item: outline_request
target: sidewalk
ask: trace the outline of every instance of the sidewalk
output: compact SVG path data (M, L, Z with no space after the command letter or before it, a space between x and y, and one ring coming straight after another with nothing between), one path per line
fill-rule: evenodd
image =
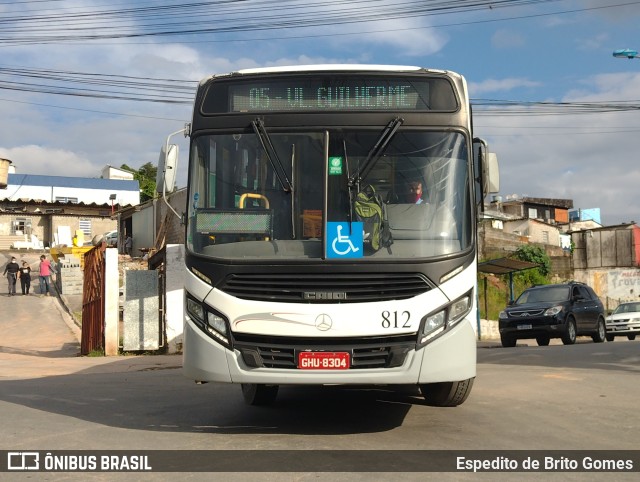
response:
M38 265L40 252L0 252L0 270L2 270L13 254L20 264L23 259L30 263L32 270L31 294L23 296L18 285L16 296L8 296L8 284L5 276L0 281L0 369L0 380L36 378L69 374L82 371L121 372L180 367L182 363L182 356L172 355L106 357L80 357L81 328L69 312L82 312L82 296L58 296L54 287L53 296L40 296L38 278Z

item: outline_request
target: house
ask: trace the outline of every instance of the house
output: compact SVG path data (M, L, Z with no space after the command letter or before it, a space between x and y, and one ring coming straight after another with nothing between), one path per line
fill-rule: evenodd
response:
M573 223L577 222L581 222L592 221L600 225L602 224L601 221L600 208L590 208L586 209L571 209L569 212L569 222Z
M526 237L530 243L536 243L555 246L561 246L560 233L558 227L536 219L519 219L515 220L507 220L503 221L503 229L506 233L510 233Z
M0 249L8 249L13 245L20 247L41 246L47 247L62 243L58 232L68 232L71 236L78 230L82 231L85 241L90 241L93 236L116 229L117 225L112 216L115 204L121 206L138 204L140 197L138 180L112 180L8 173L7 189L0 191Z
M107 179L54 176L26 174L9 174L7 187L6 191L0 191L0 201L39 200L51 203L60 202L69 203L99 204L108 203L113 200L115 204L121 206L138 204L140 200L139 183L135 180Z
M122 169L108 165L104 167L101 173L101 179L111 179L130 180L134 180L134 175L132 172Z
M531 197L512 197L501 203L501 211L505 214L510 215L517 218L542 220L546 223L551 224L568 223L569 219L569 210L573 208L573 201L568 199L537 198Z

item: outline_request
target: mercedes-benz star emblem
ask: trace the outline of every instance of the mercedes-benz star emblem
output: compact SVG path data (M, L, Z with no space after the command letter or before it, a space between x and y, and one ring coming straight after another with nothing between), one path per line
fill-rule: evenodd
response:
M325 331L329 330L332 326L332 321L330 317L326 314L320 314L315 320L315 325L317 329L321 331Z

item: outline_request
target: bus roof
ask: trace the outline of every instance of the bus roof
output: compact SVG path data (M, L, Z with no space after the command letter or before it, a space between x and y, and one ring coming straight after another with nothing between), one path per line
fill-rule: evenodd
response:
M423 71L437 73L448 73L455 76L459 75L452 72L438 69L430 69L414 66L388 65L368 64L315 64L313 65L304 65L282 66L267 67L248 69L243 69L224 74L215 74L204 79L199 83L203 84L213 78L235 75L270 74L271 73L286 73L290 72L295 73L329 71L339 71L346 72L350 71L367 72L376 71L399 72L410 72Z

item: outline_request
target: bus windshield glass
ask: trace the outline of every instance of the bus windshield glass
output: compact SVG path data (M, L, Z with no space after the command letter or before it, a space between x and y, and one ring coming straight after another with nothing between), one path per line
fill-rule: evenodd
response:
M470 248L472 241L472 206L466 138L461 132L411 129L400 129L384 143L384 148L372 156L372 149L379 143L382 131L373 129L282 130L266 127L265 133L251 132L200 135L192 139L187 236L187 247L192 253L219 259L264 261L301 259L365 261L369 260L431 258L455 254ZM380 208L380 221L392 239L388 245L377 246L372 242L373 230L359 216L353 205L360 192L375 193Z

